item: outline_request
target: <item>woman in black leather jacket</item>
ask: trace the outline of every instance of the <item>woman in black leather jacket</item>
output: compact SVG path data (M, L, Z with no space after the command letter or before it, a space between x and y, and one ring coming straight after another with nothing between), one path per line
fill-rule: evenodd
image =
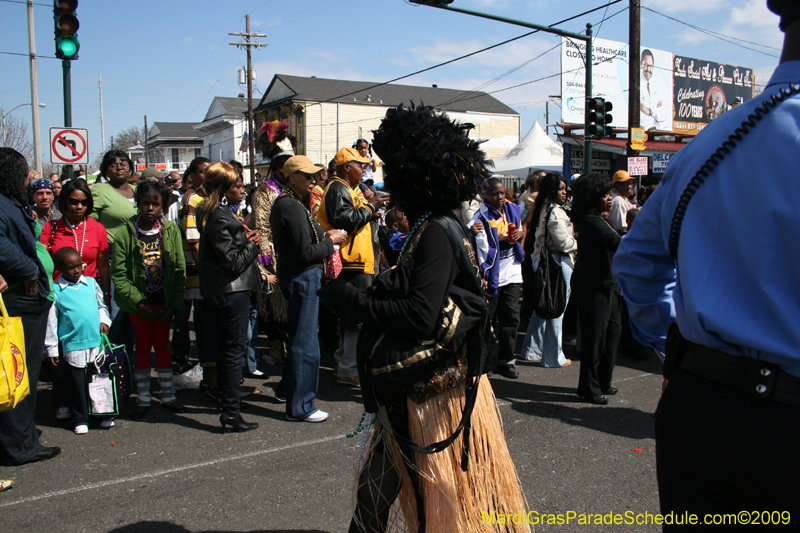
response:
M199 248L200 291L217 327L219 335L219 345L217 355L217 379L222 411L220 422L224 431L229 424L237 432L255 429L258 425L245 422L240 415L240 386L242 369L245 355L250 305L260 284L260 277L255 263L258 252L258 233L244 226L231 212L227 205L221 202L228 190L235 185L239 173L227 163L215 163L206 169L204 186L207 197L197 212L197 226L201 233Z

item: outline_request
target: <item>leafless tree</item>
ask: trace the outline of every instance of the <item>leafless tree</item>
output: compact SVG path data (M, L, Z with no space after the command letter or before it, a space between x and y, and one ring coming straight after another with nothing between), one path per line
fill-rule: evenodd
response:
M114 148L117 149L124 150L138 144L143 144L145 139L143 128L138 126L131 126L131 127L120 132L114 136Z
M32 137L28 134L28 123L22 118L12 115L5 117L1 125L0 140L3 146L12 148L25 156L30 165L34 158ZM0 116L6 114L4 110L0 107Z

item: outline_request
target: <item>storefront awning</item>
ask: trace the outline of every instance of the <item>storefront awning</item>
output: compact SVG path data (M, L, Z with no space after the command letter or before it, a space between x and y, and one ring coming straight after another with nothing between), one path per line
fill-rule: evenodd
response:
M689 143L672 141L651 141L649 140L645 142L646 150L638 152L642 156L650 156L657 153L676 152L687 145ZM609 138L601 140L593 140L593 149L622 155L626 154L628 138ZM578 146L582 148L584 145L584 137L563 134L558 136L560 141L564 144L570 144Z

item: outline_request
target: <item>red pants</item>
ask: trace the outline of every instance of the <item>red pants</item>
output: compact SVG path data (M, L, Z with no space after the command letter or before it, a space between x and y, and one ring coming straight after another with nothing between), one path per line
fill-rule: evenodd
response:
M151 348L155 351L157 369L172 369L171 355L169 349L169 337L171 324L166 324L157 320L147 319L133 314L129 314L135 334L135 360L134 369L139 370L149 370ZM163 310L165 305L153 305L156 309Z

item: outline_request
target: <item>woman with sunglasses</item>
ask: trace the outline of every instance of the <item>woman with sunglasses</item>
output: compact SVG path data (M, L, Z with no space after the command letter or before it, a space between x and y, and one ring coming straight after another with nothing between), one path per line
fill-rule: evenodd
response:
M94 206L93 197L85 180L70 180L64 185L58 199L58 208L64 214L60 219L44 224L40 240L48 249L51 256L55 257L56 252L65 246L72 247L78 250L85 265L83 276L96 278L103 291L106 305L110 306L110 286L108 244L107 232L104 226L89 216L93 211ZM56 269L53 280L58 280L60 273Z

